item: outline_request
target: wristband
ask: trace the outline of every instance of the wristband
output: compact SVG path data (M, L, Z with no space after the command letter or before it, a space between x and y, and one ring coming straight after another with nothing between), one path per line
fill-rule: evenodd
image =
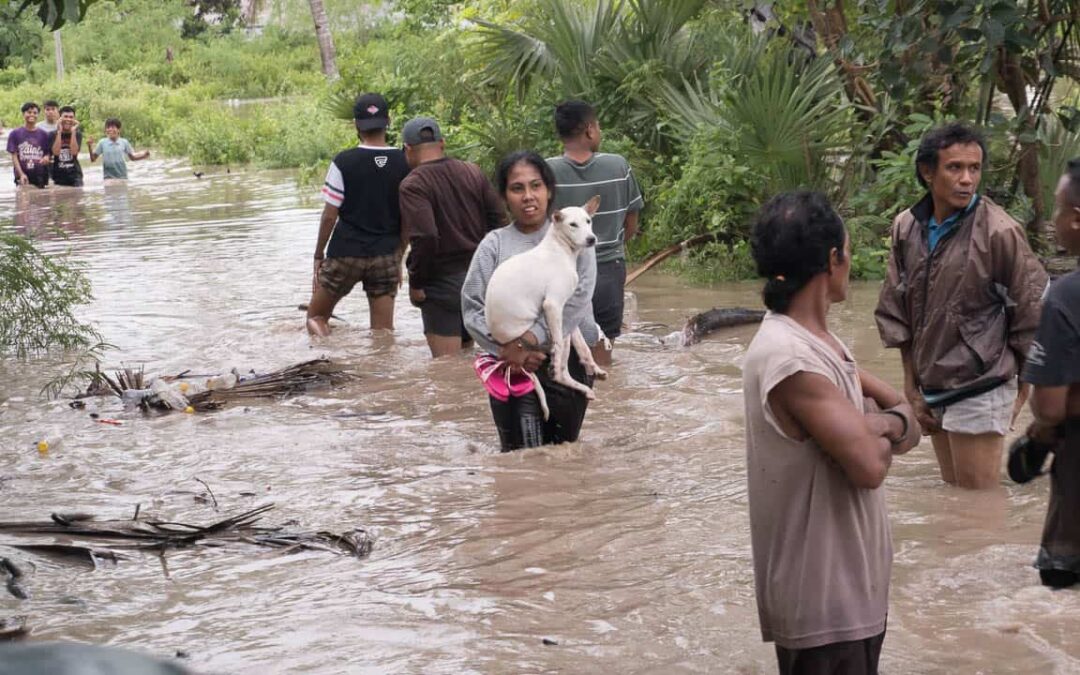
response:
M896 445L903 441L907 437L910 427L909 421L905 415L894 409L890 409L882 410L881 413L895 416L901 420L902 424L902 431L898 439L896 440L889 439L892 445Z

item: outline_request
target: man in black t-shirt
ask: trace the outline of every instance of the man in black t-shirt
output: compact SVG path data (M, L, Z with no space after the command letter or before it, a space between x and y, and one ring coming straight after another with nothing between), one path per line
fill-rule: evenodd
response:
M1051 491L1041 544L1035 564L1045 585L1057 588L1070 586L1080 581L1080 443L1080 269L1052 282L1044 301L1040 323L1024 369L1023 380L1033 385L1031 406L1036 422L1027 434L1041 442L1053 445L1055 454L1051 471ZM1067 173L1060 180L1055 197L1054 225L1058 242L1072 255L1080 255L1080 158L1070 161Z
M81 187L83 183L83 174L78 158L82 143L82 133L75 115L75 109L70 106L60 107L60 114L57 124L57 128L49 134L48 145L51 157L51 167L50 171L54 184L62 186Z
M329 334L328 321L337 303L360 281L368 298L372 329L393 329L394 299L402 277L401 271L402 241L398 189L409 168L402 150L388 147L386 143L386 129L389 124L387 101L379 94L361 94L354 105L354 122L362 143L358 147L338 153L331 164L322 191L325 203L321 218L314 260L313 292L307 315L307 329L312 335L325 336Z

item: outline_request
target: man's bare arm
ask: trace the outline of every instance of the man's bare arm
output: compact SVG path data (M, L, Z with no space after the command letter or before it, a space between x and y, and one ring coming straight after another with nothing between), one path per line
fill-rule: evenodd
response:
M640 212L636 211L627 213L624 222L624 240L629 241L635 237L638 231L639 220Z
M887 414L864 416L837 388L829 379L822 375L803 371L788 377L769 393L769 403L779 423L788 435L798 438L809 436L840 465L851 482L858 487L872 489L881 485L891 464L893 445L890 439L899 439L903 432L903 422L895 415Z
M1065 420L1067 416L1069 385L1056 387L1050 387L1036 386L1032 388L1032 393L1030 398L1031 408L1037 422L1040 426L1049 427L1056 426Z

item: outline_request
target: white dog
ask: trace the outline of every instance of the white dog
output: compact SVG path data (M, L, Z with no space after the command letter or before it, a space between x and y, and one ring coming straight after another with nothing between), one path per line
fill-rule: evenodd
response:
M563 335L563 308L578 286L577 256L597 242L590 225L601 200L595 195L584 207L568 207L554 213L552 225L540 243L531 250L513 256L497 267L488 284L485 297L485 319L492 337L500 344L506 344L520 337L534 325L542 312L551 337L553 381L581 392L590 399L596 398L593 389L573 379L568 370L569 347L573 345L587 373L600 379L606 378L606 372L598 367L579 327L567 335ZM535 374L530 374L546 420L549 415L545 394Z

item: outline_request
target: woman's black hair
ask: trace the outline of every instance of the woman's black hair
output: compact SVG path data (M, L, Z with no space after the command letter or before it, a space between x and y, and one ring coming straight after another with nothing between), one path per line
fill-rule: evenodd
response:
M767 202L759 212L753 225L751 237L751 250L759 274L767 279L763 292L764 305L771 310L782 313L786 312L794 295L813 277L829 269L831 250L836 249L842 261L844 255L845 229L842 221L823 194L807 191L781 193Z
M499 194L505 199L508 186L509 174L515 165L523 162L532 165L539 173L549 193L548 210L548 216L552 212L556 193L556 181L553 171L544 158L534 151L519 151L506 155L500 162L496 171L496 181Z

